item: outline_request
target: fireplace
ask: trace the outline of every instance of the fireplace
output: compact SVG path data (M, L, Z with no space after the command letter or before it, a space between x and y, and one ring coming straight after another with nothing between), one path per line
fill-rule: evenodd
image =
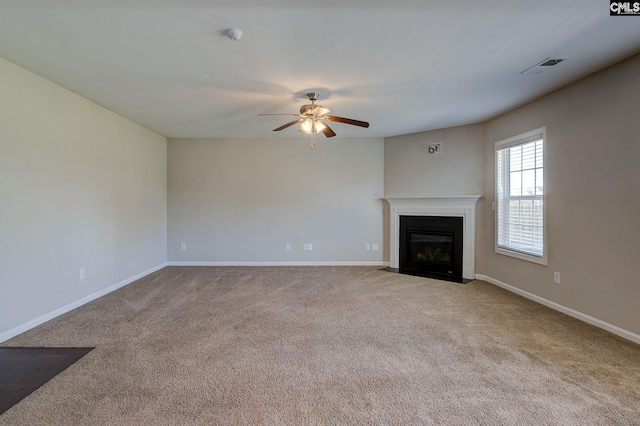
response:
M426 263L435 268L439 278L446 277L463 277L459 279L450 279L457 282L467 282L475 279L475 239L476 205L481 197L479 195L461 196L406 198L385 198L389 205L389 269L395 271L403 270L416 275L432 274L420 272L414 274ZM401 236L401 223L408 219L413 228L412 218L437 218L442 218L443 222L427 225L427 229L418 229L408 241ZM412 250L412 243L415 253L409 255L409 264L400 265L401 251ZM452 257L454 262L446 255L442 254L443 250L456 252ZM447 219L453 219L459 224L455 225L447 223Z
M463 219L459 217L427 216L400 216L399 251L399 269L447 279L462 280L463 233Z

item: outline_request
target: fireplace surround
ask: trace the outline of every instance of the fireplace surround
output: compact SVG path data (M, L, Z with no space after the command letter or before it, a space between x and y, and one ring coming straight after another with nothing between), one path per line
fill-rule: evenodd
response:
M396 270L401 269L400 260L400 237L401 231L400 227L401 217L431 216L436 217L457 217L462 219L462 250L461 275L463 280L473 280L475 276L475 243L476 205L481 196L473 195L469 196L431 197L409 198L385 198L390 207L389 224L389 242L390 268Z

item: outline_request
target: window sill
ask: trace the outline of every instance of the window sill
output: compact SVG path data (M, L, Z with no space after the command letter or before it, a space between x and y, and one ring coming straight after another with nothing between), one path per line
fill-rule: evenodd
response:
M495 249L495 253L507 256L534 263L543 265L547 265L547 259L545 255L541 257L530 255L524 253L518 252L496 247Z

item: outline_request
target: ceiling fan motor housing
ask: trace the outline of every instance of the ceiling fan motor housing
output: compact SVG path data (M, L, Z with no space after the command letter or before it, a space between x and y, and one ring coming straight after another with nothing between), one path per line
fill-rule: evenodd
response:
M322 108L321 106L317 105L315 105L315 101L319 98L319 94L314 92L310 92L305 95L312 101L312 104L308 104L304 105L300 108L300 111L301 115L313 115L313 112L314 108L318 107Z
M307 105L303 105L300 109L300 114L303 115L312 115L312 110L317 106L313 104L305 104Z

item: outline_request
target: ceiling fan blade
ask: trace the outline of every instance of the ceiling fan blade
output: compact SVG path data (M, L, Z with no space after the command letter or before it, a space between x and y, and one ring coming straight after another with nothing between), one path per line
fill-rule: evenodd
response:
M280 131L289 127L293 125L302 121L303 119L301 118L299 119L297 119L290 122L273 130L274 131Z
M300 116L300 114L258 114L258 116Z
M367 122L352 119L334 116L326 116L325 118L330 121L339 122L343 123L362 127L367 128L369 127L369 123Z
M336 134L326 123L322 123L326 126L320 131L328 138L336 136Z

